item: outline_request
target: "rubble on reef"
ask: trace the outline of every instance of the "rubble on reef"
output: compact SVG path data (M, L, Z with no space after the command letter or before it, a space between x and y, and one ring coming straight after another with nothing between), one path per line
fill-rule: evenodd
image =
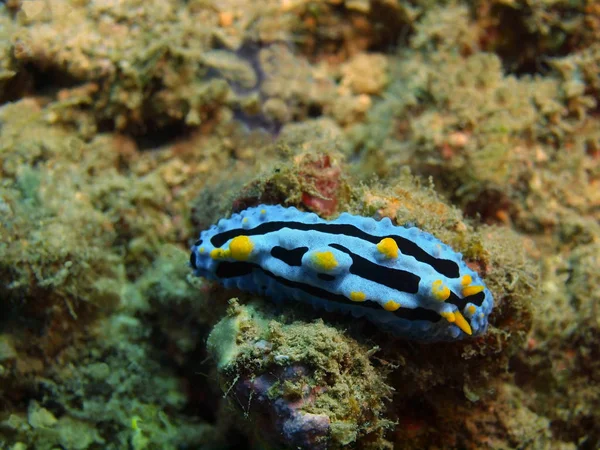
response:
M27 449L336 448L361 449L414 448L597 448L600 444L600 365L600 275L600 8L593 0L455 1L451 2L364 0L185 0L8 0L0 3L0 416L0 449ZM471 340L426 344L400 339L359 318L223 289L190 273L187 250L204 228L230 214L260 204L282 204L332 219L344 212L420 227L454 248L484 280L496 299L487 334Z

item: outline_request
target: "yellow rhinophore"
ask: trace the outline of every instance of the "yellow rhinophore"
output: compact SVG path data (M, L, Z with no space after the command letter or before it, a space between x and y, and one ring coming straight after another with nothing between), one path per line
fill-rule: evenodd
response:
M473 285L469 286L465 286L462 291L463 297L468 297L479 293L483 291L484 290L484 286L480 285Z
M453 323L457 326L464 332L469 335L472 335L472 330L469 324L464 317L458 310L453 312L441 312L440 315L445 318L448 322Z
M472 282L472 277L469 275L464 275L461 279L461 285L463 286L467 286L471 284Z
M331 251L324 251L322 252L315 252L312 256L312 260L315 265L319 268L326 271L330 271L334 269L338 266L338 262L334 255Z
M455 311L454 316L455 314L455 325L456 325L464 332L469 335L472 335L472 330L469 324L464 317L459 311Z
M230 256L234 259L240 261L247 261L254 247L252 240L247 236L237 236L230 241L229 248Z
M400 308L401 305L393 300L388 300L383 306L385 310L391 312L395 311Z
M352 291L350 294L350 299L355 302L362 302L366 300L366 295L364 292L358 291Z
M379 252L389 258L393 259L398 257L399 248L395 240L389 237L383 239L377 244L377 248Z
M439 301L444 301L449 298L451 293L449 288L443 284L442 280L437 280L432 283L432 296Z

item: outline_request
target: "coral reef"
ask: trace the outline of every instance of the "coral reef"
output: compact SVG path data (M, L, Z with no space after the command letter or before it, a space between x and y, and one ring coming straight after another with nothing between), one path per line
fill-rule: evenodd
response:
M343 448L597 448L600 444L599 380L600 204L600 12L596 1L532 0L499 1L359 0L149 0L5 0L0 7L0 449ZM488 333L474 340L430 345L397 339L367 321L228 291L189 274L188 249L200 231L223 216L261 203L294 206L332 220L343 211L418 226L461 252L468 265L482 276L496 299Z
M344 95L339 99L333 75L295 55L284 43L302 39L307 27L314 29L314 19L333 7L325 2L314 8L307 2L263 2L259 5L243 2L212 3L194 2L184 6L175 1L95 2L28 0L14 6L16 25L4 17L12 48L4 47L5 62L0 78L23 80L12 85L26 84L21 90L25 93L44 83L50 85L43 91L55 100L51 113L52 121L76 125L81 135L89 138L99 130L114 129L145 137L173 136L193 127L236 114L252 126L271 126L304 118L328 108L342 122L347 123L370 106L367 95ZM390 15L377 31L366 19L369 15L382 16L383 9L394 9L384 3L372 7L366 2L362 7L348 6L356 21L348 26L341 16L327 26L340 40L355 41L369 29L371 34L353 54L382 39L391 42L394 22L402 20L399 12ZM370 68L374 81L366 90L369 94L379 92L386 78L379 67L385 67L385 58L380 54L378 63ZM358 56L355 65L367 59L376 57ZM362 82L355 79L350 85L356 87Z
M513 2L493 1L474 5L479 26L482 30L481 39L483 50L498 53L512 71L525 72L537 71L540 65L545 64L544 58L560 56L594 45L600 37L600 11L597 3L592 0L573 2L566 2L559 0L542 1L538 0L518 0Z

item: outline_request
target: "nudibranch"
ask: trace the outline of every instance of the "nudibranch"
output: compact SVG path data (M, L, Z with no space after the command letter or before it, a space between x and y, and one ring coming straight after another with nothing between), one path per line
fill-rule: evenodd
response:
M266 295L278 301L303 301L325 310L349 312L355 317L365 317L387 331L407 338L424 341L447 341L480 335L486 331L493 304L492 295L478 274L466 265L461 255L430 234L415 227L394 226L388 217L381 220L343 213L336 220L326 221L315 214L275 205L260 205L237 213L202 232L198 241L191 247L190 264L196 275L219 281L223 286Z

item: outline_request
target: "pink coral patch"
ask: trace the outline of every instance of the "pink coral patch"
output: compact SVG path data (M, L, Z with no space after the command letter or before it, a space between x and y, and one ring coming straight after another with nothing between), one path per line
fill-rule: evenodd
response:
M341 169L338 164L333 163L329 155L323 155L315 159L311 158L303 158L300 162L300 170L299 175L302 181L302 203L312 210L317 212L322 215L330 215L336 212L338 204L338 197L340 186L340 181Z

